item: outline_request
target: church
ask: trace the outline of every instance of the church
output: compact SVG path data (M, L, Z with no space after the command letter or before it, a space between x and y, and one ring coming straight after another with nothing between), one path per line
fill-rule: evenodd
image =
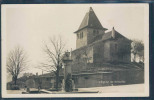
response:
M143 70L138 67L132 63L131 62L131 40L124 36L120 33L113 27L111 31L107 32L105 32L109 29L102 27L102 25L91 6L88 12L87 12L82 21L78 29L74 32L76 36L76 49L71 52L71 56L72 62L71 67L72 73L72 77L74 81L75 85L76 88L80 88L97 87L101 86L118 85L130 84L143 83L144 81L143 76L144 78Z

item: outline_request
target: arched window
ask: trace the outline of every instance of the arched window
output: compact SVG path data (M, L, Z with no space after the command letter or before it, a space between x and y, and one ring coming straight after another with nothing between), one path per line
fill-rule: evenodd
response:
M80 38L83 38L83 32L80 33Z
M80 32L80 34L80 40L82 37Z
M82 31L81 33L81 39L82 37Z

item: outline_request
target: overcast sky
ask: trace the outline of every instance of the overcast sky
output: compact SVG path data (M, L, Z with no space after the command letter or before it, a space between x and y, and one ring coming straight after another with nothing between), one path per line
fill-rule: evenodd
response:
M44 58L44 54L42 49L43 45L43 41L47 41L48 37L52 37L58 35L59 35L63 36L64 40L67 40L67 49L69 50L73 49L73 51L76 47L76 35L72 32L75 32L78 28L86 13L87 12L89 11L89 7L92 7L94 11L101 23L103 27L107 28L110 31L114 25L115 29L116 30L122 34L123 35L130 39L135 39L144 40L145 25L144 22L145 22L144 17L144 4L137 4L139 5L133 4L111 4L87 4L83 5L77 4L58 5L54 4L45 4L29 5L23 4L25 5L3 5L2 8L2 27L4 27L2 30L2 34L6 34L7 53L16 46L18 45L22 46L27 53L29 57L30 63L30 68L29 72L33 72L34 74L38 71L40 75L41 74L41 70L33 68L39 64L37 63L41 62Z

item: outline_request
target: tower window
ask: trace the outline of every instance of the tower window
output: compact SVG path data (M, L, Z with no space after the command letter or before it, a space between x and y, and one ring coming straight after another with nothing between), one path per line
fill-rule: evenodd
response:
M77 39L79 39L79 34L77 34Z
M80 33L80 38L83 38L83 32Z
M81 39L82 37L82 31L81 33Z

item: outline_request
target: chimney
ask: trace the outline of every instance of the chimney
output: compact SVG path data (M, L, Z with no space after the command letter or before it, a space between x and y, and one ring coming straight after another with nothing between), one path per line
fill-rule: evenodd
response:
M114 40L115 38L115 31L113 26L112 31L112 36Z

